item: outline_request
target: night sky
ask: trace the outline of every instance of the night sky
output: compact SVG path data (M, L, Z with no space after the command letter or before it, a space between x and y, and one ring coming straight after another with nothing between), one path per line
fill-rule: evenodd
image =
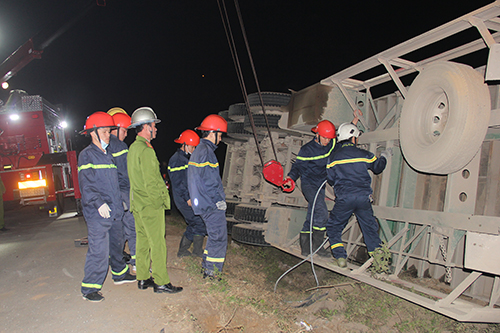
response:
M0 62L5 59L31 37L35 37L35 43L41 43L54 31L89 6L90 10L71 27L44 49L42 59L33 61L9 81L10 87L8 91L0 91L0 98L5 102L10 89L22 89L33 95L40 95L53 104L62 104L72 132L82 129L86 116L96 111L105 111L119 105L130 114L140 106L151 106L163 122L159 125L159 136L153 143L160 160L166 160L174 153L176 146L173 141L184 129L197 127L206 115L229 109L229 105L243 101L216 0L97 0L102 6L97 6L96 1L78 0L67 1L55 0L2 0L0 4ZM289 92L289 88L298 91L366 58L492 2L479 0L465 1L356 1L238 0L262 91ZM249 93L256 91L242 39L233 1L226 0ZM80 146L90 141L81 139L75 142ZM127 143L135 137L131 130Z

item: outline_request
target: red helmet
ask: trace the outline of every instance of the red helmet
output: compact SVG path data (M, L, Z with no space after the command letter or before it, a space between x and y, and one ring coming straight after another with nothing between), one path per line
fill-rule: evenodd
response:
M335 127L331 122L327 120L322 120L324 121L319 122L316 127L316 131L312 130L313 132L318 134L323 137L327 138L332 139L336 137L336 131Z
M122 113L116 113L112 116L114 123L114 125L117 127L121 127L127 129L131 124L131 118L129 115Z
M216 114L212 114L210 115L209 115L204 119L199 127L195 128L196 130L207 131L227 132L227 121L221 116Z
M101 111L98 111L87 117L86 122L84 128L80 133L81 134L86 134L90 133L93 129L95 129L103 127L109 127L114 128L115 126L112 116L106 113Z
M196 146L199 144L200 140L199 136L192 130L189 129L184 131L180 134L179 138L178 138L173 141L180 144L184 144L197 147Z

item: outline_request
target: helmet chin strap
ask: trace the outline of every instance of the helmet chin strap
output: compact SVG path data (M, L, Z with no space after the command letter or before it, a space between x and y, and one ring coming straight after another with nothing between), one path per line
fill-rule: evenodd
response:
M99 134L97 129L98 129L94 124L93 129L95 131L97 138L97 139L99 143L100 145L101 143L101 142ZM102 149L102 144L101 147Z
M153 130L152 123L150 123L148 124L150 128L149 133L150 131L150 141L149 139L150 143L153 139Z

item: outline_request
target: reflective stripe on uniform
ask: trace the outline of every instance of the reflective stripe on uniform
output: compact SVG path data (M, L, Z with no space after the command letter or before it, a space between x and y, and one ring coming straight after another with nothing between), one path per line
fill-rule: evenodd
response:
M370 159L366 158L357 158L340 160L334 161L327 165L327 168L330 168L336 165L341 164L357 163L362 162L369 163L373 163L377 158L378 157L374 156Z
M319 227L313 226L313 229L316 230L321 231L325 231L326 229L326 227Z
M215 168L219 167L219 163L211 163L207 161L207 162L200 163L192 162L191 161L187 164L197 167L202 167L209 166L213 168Z
M204 253L205 254L207 255L206 260L206 261L213 262L218 262L223 263L225 260L224 256L223 258L218 258L210 257L208 256L208 252L205 248Z
M82 287L96 289L102 289L102 285L98 284L83 283L82 281Z
M117 157L122 155L128 153L128 149L124 149L115 153L112 153L112 155L113 157Z
M344 244L342 243L338 243L331 245L330 248L333 249L339 247L344 247Z
M168 166L168 170L171 172L186 170L188 168L188 164L185 165L177 167L172 167Z
M333 144L332 147L329 152L323 155L315 156L311 157L307 157L297 156L296 160L301 160L305 161L310 160L317 160L325 158L329 156L333 150L335 146L335 144Z
M109 169L113 168L117 169L116 165L114 164L94 164L90 163L78 167L78 172L85 169Z
M112 270L111 269L111 273L114 275L118 275L116 276L122 275L126 273L128 269L128 268L127 264L124 269L120 272L117 273Z

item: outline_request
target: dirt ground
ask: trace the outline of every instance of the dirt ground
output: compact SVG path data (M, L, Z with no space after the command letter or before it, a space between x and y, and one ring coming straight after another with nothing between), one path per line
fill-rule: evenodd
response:
M75 247L74 239L86 236L86 226L83 218L53 219L39 211L6 212L6 223L9 231L0 234L0 332L198 332L202 333L225 332L330 332L334 331L353 332L500 332L500 325L460 323L330 271L316 267L318 284L327 288L311 290L316 284L310 265L305 263L282 278L274 291L276 281L288 269L300 260L271 247L254 247L230 241L222 281L206 281L200 274L200 258L180 258L176 257L179 242L184 229L184 221L177 214L167 215L167 246L169 250L167 266L172 283L184 287L184 291L178 294L156 294L151 290L138 290L135 283L118 286L114 285L109 275L104 284L102 292L106 299L100 303L90 303L81 298L80 290L86 247Z

